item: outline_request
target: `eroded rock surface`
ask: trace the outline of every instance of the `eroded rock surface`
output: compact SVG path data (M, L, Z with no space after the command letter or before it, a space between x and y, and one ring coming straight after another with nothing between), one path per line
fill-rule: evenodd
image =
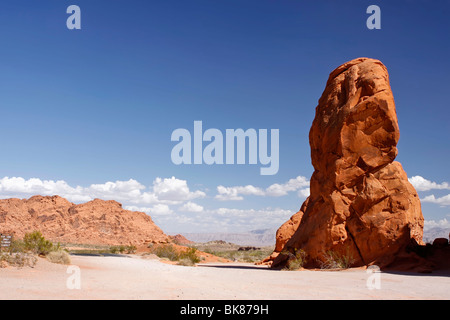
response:
M412 238L420 244L422 240L424 222L419 198L413 186L408 181L407 176L400 163L394 160L397 155L397 143L399 139L399 130L393 95L390 86L387 69L380 61L366 58L358 58L342 65L331 73L323 93L316 108L316 113L309 135L312 162L314 169L310 182L310 196L295 215L278 230L276 248L272 257L274 266L285 266L292 255L282 253L304 250L307 255L307 267L318 267L326 260L327 253L332 252L336 255L351 257L354 267L375 263L380 265L388 264L399 250L409 244Z
M21 238L28 232L39 230L48 239L65 243L120 245L134 244L139 245L149 243L168 242L168 237L152 220L147 214L123 209L121 204L113 200L107 201L96 199L86 203L76 205L59 196L34 196L28 199L8 199L0 200L0 231L7 230L14 233L15 237Z

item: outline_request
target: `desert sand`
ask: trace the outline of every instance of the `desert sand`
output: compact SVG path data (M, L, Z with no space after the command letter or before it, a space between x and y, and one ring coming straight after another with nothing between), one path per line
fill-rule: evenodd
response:
M80 289L69 289L67 285L74 273L67 273L69 266L50 263L41 257L34 268L19 268L11 267L0 269L0 299L159 299L187 299L230 300L241 299L245 300L262 299L282 300L299 299L450 299L450 274L436 272L429 274L379 272L380 288L370 290L367 286L367 280L373 274L362 268L351 269L343 271L321 271L315 270L283 271L270 269L265 266L241 263L214 263L200 264L193 267L173 265L154 259L145 259L138 255L128 256L71 256L71 265L79 267Z

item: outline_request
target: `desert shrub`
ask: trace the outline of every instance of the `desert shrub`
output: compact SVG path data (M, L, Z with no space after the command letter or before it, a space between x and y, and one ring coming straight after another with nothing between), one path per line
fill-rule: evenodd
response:
M67 265L71 263L70 257L67 251L63 250L60 249L60 250L49 252L46 256L47 260L48 260L53 263L63 264Z
M111 246L109 249L109 253L114 254L116 254L123 253L124 249L124 247L122 246Z
M178 261L179 265L191 266L196 264L196 263L200 262L200 258L197 254L197 249L193 248L189 248L186 250L177 250L174 246L170 245L163 245L161 246L152 246L151 249L152 253L156 254L159 258L165 258L171 261Z
M192 264L190 265L193 265L200 262L200 259L197 254L197 249L193 248L189 248L189 249L185 251L180 253L179 256L178 260L189 260Z
M262 260L268 256L274 251L271 247L270 249L264 248L259 248L259 249L247 251L241 251L237 253L241 253L241 256L238 256L238 261L242 261L246 262L251 263L257 262Z
M227 243L219 243L219 241L212 241L207 243L198 243L191 246L203 252L217 256L229 260L242 262L253 263L260 261L265 258L273 252L274 248L275 247L269 246L246 251L239 250L240 246L235 244Z
M176 250L172 245L166 245L162 246L157 246L157 247L153 249L153 253L157 255L158 257L162 258L166 258L170 260L171 261L178 261L179 259L179 254Z
M188 266L194 266L195 264L191 259L187 258L183 258L179 260L178 261L177 265Z
M13 239L8 249L7 249L9 253L12 253L25 252L25 245L22 239Z
M204 252L210 254L215 254L215 252L210 248L206 248L202 250Z
M353 257L348 253L346 254L340 254L336 252L330 250L326 252L324 256L324 260L321 264L321 268L324 269L347 269L351 267L353 265L354 261Z
M126 253L131 254L135 253L137 249L138 248L134 245L129 245L125 247Z
M122 245L118 245L120 246L111 246L109 249L109 253L114 254L120 253L121 254L125 253L130 254L135 253L137 249L137 247L133 245L126 245L128 246Z
M45 239L40 231L34 231L30 233L26 233L23 239L15 239L14 238L6 252L0 254L0 266L10 265L12 266L23 267L27 266L34 267L37 262L37 259L35 255L45 256L50 261L56 263L70 264L70 256L66 251L62 250L59 243L55 245L50 241Z
M25 251L29 251L35 254L42 255L46 255L50 252L59 249L59 245L55 247L52 242L49 241L44 238L40 231L33 231L33 232L25 234L23 241L23 247Z
M304 250L300 249L301 250L294 249L294 253L288 251L284 251L280 253L288 256L287 264L285 270L291 270L289 271L297 270L303 267L303 266L306 262L306 256L307 256Z
M37 258L33 255L25 252L16 252L14 253L0 253L0 267L3 266L9 266L7 265L18 267L27 267L25 266L33 267L35 266L37 262Z

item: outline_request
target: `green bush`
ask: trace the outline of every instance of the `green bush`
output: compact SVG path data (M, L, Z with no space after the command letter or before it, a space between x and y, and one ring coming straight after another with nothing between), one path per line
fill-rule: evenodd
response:
M183 252L180 253L179 256L178 260L189 260L192 264L193 265L200 262L200 259L197 254L197 249L193 248L189 248L187 251Z
M54 251L59 249L59 245L55 246L49 241L44 238L40 231L33 231L33 232L25 234L23 241L23 247L25 251L29 251L35 254L40 255L47 255L49 252Z
M137 249L138 248L134 245L129 245L125 247L126 253L131 254L135 253Z
M158 257L162 258L166 258L170 260L171 261L178 261L179 259L179 255L175 248L171 245L165 245L163 246L159 246L154 249L153 253L157 255Z
M36 255L45 256L50 261L54 263L70 264L70 257L68 253L60 247L59 243L55 245L50 241L45 239L40 231L33 231L33 232L25 234L23 239L12 239L10 247L6 250L8 251L0 254L0 267L7 265L22 267L27 266L34 267L37 261Z
M109 250L111 254L117 254L119 250L120 249L116 246L111 246Z

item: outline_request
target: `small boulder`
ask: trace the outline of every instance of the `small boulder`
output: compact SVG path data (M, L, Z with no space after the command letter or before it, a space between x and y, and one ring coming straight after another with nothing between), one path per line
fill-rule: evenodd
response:
M444 238L436 238L433 242L433 247L440 248L442 248L448 246L449 242L448 239Z

